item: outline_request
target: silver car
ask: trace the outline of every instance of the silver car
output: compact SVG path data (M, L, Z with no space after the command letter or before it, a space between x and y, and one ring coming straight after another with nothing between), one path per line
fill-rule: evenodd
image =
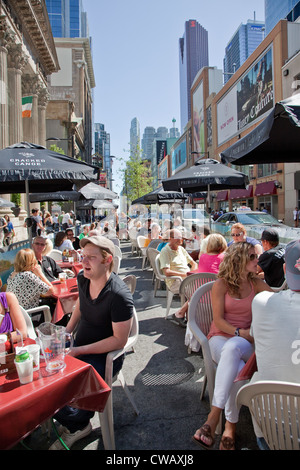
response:
M215 222L212 222L212 232L221 233L228 241L231 240L231 226L238 222L244 225L247 231L248 236L260 239L263 231L266 227L272 227L278 232L281 243L285 244L296 239L300 239L300 227L299 229L288 226L278 221L276 218L269 214L264 212L247 210L240 210L242 211L228 212L219 217Z

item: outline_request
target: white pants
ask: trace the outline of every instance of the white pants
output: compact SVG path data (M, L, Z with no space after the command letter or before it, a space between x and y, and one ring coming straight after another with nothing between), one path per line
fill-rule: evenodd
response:
M238 419L239 411L236 405L236 396L239 389L244 384L244 380L234 383L234 380L249 358L254 350L254 345L250 343L244 338L237 336L228 338L224 336L213 336L209 341L210 348L213 361L218 364L215 380L215 384L212 405L225 410L225 419L232 423L237 423Z

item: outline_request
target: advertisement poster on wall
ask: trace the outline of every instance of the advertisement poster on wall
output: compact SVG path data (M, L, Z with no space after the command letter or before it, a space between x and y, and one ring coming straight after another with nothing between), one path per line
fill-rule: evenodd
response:
M193 135L194 143L193 147L194 151L201 153L205 151L205 142L204 121L203 98L203 82L201 81L199 85L193 94Z
M272 109L274 105L273 72L272 55L272 46L232 88L229 92L217 105L218 133L218 145L220 145L249 126L254 122Z
M172 175L176 174L179 171L184 168L187 164L187 142L185 137L172 151Z

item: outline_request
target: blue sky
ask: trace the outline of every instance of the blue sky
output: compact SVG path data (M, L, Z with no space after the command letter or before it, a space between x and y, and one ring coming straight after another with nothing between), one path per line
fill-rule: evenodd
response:
M208 31L209 49L209 65L222 69L225 47L240 24L254 18L254 11L257 20L264 21L264 0L126 0L83 0L84 8L88 15L89 27L93 42L93 58L96 87L94 91L94 121L104 123L106 131L110 133L111 143L111 154L117 156L119 161L114 160L113 173L113 189L119 193L122 188L121 177L118 170L128 158L131 120L136 117L140 120L141 137L145 127L152 126L156 128L160 126L172 127L172 118L177 120L176 127L180 128L179 65L178 40L184 34L184 22L194 18Z

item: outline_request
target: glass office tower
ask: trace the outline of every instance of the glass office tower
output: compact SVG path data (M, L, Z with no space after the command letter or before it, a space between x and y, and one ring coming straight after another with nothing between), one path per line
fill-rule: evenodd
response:
M265 26L264 22L252 20L248 20L246 24L241 24L230 40L225 49L225 56L223 61L224 77L224 84L230 79L232 75L246 60L264 39L265 35Z
M293 10L298 11L297 15L292 15L293 19L291 20L289 17L289 21L294 21L298 19L293 16L299 16L300 12L299 13L300 4L299 0L265 0L265 15L266 33L267 36L271 31L281 19L285 19Z
M64 38L88 37L88 34L86 20L86 16L83 10L82 0L46 0L46 4L53 35L54 37L59 38L66 37Z
M183 37L179 39L179 59L180 81L180 102L181 124L181 132L191 118L191 107L190 90L193 82L198 72L204 67L209 65L208 50L208 32L195 20L190 20L185 22L185 29Z

